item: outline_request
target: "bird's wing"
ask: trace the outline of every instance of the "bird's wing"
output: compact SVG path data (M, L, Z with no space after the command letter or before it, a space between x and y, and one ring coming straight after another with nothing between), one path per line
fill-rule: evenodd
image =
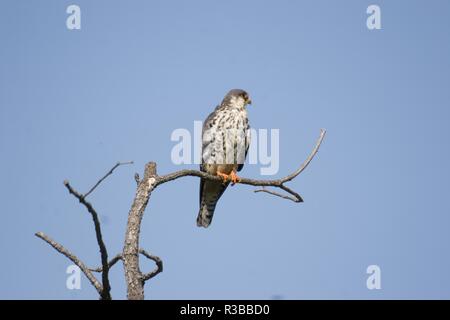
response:
M209 129L212 124L214 118L216 114L218 107L216 107L216 109L208 116L203 125L202 134L202 151L201 158L200 171L205 172L207 172L206 167L206 165L204 161L204 157L203 152L208 146L211 142L212 141L206 140L204 139L204 135L205 131ZM199 195L199 199L200 205L201 207L204 191L204 189L205 179L201 179L200 184Z
M245 141L244 139L245 145L245 157L244 161L247 157L248 153L251 142L251 131L247 121L247 126L245 130ZM244 165L244 163L240 164L239 163L237 170L239 172L243 169Z
M212 203L218 201L225 191L229 184L229 182L225 183L218 181L212 181L201 178L200 181L199 198L199 202L200 206L206 201ZM202 157L202 162L200 166L200 171L204 172L208 172L207 168L208 164L204 162L203 155ZM203 146L204 148L208 146L208 142L203 141ZM206 200L206 196L208 196L207 198Z
M220 181L212 181L204 179L201 179L200 183L199 196L200 208L197 220L197 225L205 228L209 226L213 217L216 204L227 188L230 182L224 183ZM214 169L216 165L214 159L209 157L214 157L214 155L208 153L204 153L204 151L210 149L210 144L215 143L215 139L218 136L214 134L203 134L208 130L214 130L214 119L217 112L217 108L213 113L209 115L204 124L202 138L202 163L200 166L200 171L215 174ZM212 159L212 163L208 161Z

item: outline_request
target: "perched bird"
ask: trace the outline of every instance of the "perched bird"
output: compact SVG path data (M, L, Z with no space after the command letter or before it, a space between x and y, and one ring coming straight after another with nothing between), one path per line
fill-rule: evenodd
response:
M203 125L202 138L202 163L199 170L213 175L217 175L223 178L223 182L201 179L200 186L200 208L197 220L197 226L206 228L210 225L213 217L217 202L231 182L233 185L240 181L237 172L242 170L250 144L250 128L246 109L247 105L251 104L251 99L246 91L239 89L232 89L224 98L222 102L207 118Z

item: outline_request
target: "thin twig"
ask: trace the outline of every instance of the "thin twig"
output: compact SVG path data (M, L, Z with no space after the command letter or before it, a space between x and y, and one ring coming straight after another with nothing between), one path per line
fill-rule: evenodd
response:
M60 244L55 241L43 233L39 232L34 235L46 242L50 245L57 251L65 256L70 260L77 266L79 267L81 271L85 274L88 279L100 295L102 295L103 290L102 286L89 269L80 259L65 248Z
M321 129L320 135L313 150L305 161L300 167L299 169L292 174L282 179L282 183L288 182L294 179L295 178L304 171L313 159L319 150L319 149L326 134L326 130L325 129Z
M91 215L94 223L97 242L100 250L101 255L102 269L103 270L102 275L103 291L101 297L106 300L111 300L110 290L111 290L109 279L108 255L106 247L102 238L102 235L100 223L97 213L93 207L89 202L85 200L85 197L79 193L70 185L69 181L65 180L64 183L70 194L77 198L81 204L83 204Z
M141 254L147 258L148 259L153 260L156 264L156 269L151 272L147 273L142 275L142 279L144 283L149 280L153 278L163 271L163 261L158 257L150 254L143 249L140 249L139 252Z
M108 268L111 269L118 261L122 260L122 254L117 254L115 257L108 262ZM88 269L93 272L99 273L103 272L103 268L101 267L99 267L95 269Z
M304 202L302 197L297 193L291 189L285 186L286 185L281 185L280 188L290 194L294 196L294 202L300 203Z
M261 189L254 190L255 193L258 193L262 192L270 194L288 200L290 200L297 203L302 202L304 201L300 198L301 200L298 199L298 198L286 195L284 195L275 191L269 190L264 187Z
M103 182L106 178L114 172L114 170L120 166L125 165L129 165L135 163L132 161L129 161L125 162L117 162L100 180L98 180L98 182L82 197L86 198Z

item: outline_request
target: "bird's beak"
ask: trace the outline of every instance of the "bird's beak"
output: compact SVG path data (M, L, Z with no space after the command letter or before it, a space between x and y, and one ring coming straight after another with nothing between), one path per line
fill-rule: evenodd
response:
M250 98L247 100L247 104L251 105L252 104L252 100Z

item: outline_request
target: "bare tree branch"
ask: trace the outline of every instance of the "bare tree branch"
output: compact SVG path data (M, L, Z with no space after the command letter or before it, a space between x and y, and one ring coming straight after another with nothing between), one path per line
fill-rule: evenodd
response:
M50 245L57 251L65 256L70 260L77 266L79 267L81 271L85 274L88 279L95 288L100 295L104 294L103 293L103 288L99 281L95 277L85 264L76 256L70 252L60 244L50 238L42 232L39 232L34 235L46 242Z
M117 254L115 257L108 262L108 269L111 269L118 261L122 260L122 254ZM103 268L101 267L99 267L95 269L88 269L93 272L99 273L103 272Z
M123 165L133 164L133 160L127 162L118 162L84 195L83 195L74 189L67 180L63 182L70 194L77 198L81 204L83 204L91 215L94 223L96 236L101 255L102 266L96 269L88 269L79 259L72 255L60 245L46 236L42 233L38 233L35 235L46 241L61 253L67 256L71 259L76 259L80 267L97 290L99 293L102 300L111 300L109 276L109 269L123 258L121 254L116 255L112 260L108 262L108 253L102 237L100 222L97 213L90 202L86 201L86 197L90 195L105 179L113 173L116 168ZM102 286L92 274L92 272L102 272Z
M282 183L288 182L294 179L295 178L304 171L313 159L319 150L319 149L326 134L326 130L325 129L321 129L320 135L318 139L314 148L308 157L300 167L299 169L292 174L282 179L281 178Z
M83 197L86 198L104 181L107 177L113 173L115 169L122 165L127 165L135 163L132 161L128 161L126 162L118 162L111 168L109 172L98 181Z
M152 191L154 189L156 180L156 163L151 162L146 165L143 179L139 182L134 200L129 212L124 245L122 256L127 287L127 296L129 300L144 300L144 286L143 275L139 267L139 242L141 226L141 222Z
M291 197L293 196L284 195L275 191L269 190L264 187L261 189L254 190L255 193L259 193L262 192L266 193L283 198L283 199L290 200L297 203L302 202L303 202L303 200L300 195L297 194L293 191L291 189L291 194L295 193L296 195L297 196ZM286 188L288 187L282 186L279 188Z
M103 290L101 296L102 299L107 300L111 299L110 291L111 289L109 279L109 274L108 255L106 247L102 238L102 235L100 223L97 213L93 207L90 202L86 201L84 196L79 193L71 187L70 183L67 180L63 182L70 194L77 198L81 204L83 204L91 215L94 223L97 242L100 250L102 266L102 276Z
M313 159L319 150L325 136L326 130L322 129L319 137L314 148L308 157L296 171L289 175L283 178L275 180L258 180L242 178L240 179L239 184L266 187L274 187L279 188L293 195L295 198L283 196L275 192L267 190L257 190L257 192L264 192L279 196L283 198L291 200L295 202L303 202L302 196L285 186L284 183L291 181L304 171ZM182 170L162 176L157 176L155 188L160 185L187 176L192 176L214 181L222 181L222 178L218 176L207 174L207 173L195 170Z
M144 274L143 275L143 279L142 279L144 283L149 280L153 278L163 271L163 261L158 257L150 254L143 249L140 249L139 253L146 257L148 259L153 260L156 264L156 269L151 272Z
M146 278L154 276L153 273L144 275L140 270L139 265L139 238L142 219L152 191L160 185L183 177L190 176L198 177L214 181L222 181L221 177L194 170L183 170L158 177L156 163L151 162L146 165L144 173L144 178L141 180L135 179L138 183L136 194L131 208L129 212L123 254L122 254L127 285L127 297L131 300L139 300L144 299L144 286ZM292 180L298 176L309 164L317 153L324 138L325 134L325 130L321 130L319 138L312 152L298 170L291 174L281 179L275 180L257 180L242 178L239 183L247 185L267 187L270 186L282 189L294 197L285 196L272 191L267 190L263 191L296 202L302 202L303 200L299 194L284 185L284 183Z
M60 245L41 233L35 234L75 263L85 274L97 290L102 299L111 299L108 274L111 267L122 259L123 263L127 287L127 297L131 300L144 300L144 286L146 282L163 271L163 262L159 257L153 256L139 247L141 224L145 210L153 190L162 184L187 176L192 176L214 181L222 181L221 177L194 170L183 170L158 177L156 163L150 162L146 165L142 181L138 174L134 175L137 186L136 194L128 215L128 219L123 250L122 254L116 255L112 260L108 262L108 254L102 238L100 224L97 213L89 202L85 198L95 190L119 165L133 163L131 162L123 163L119 162L102 178L84 196L72 188L68 181L63 182L70 194L74 195L86 208L93 218L98 244L100 249L102 264L100 268L90 270L77 258ZM239 184L263 187L263 189L254 191L267 193L296 202L303 202L302 196L283 184L291 181L304 171L317 153L325 136L326 132L323 128L314 148L308 157L296 171L286 177L275 180L257 180L244 178L240 179ZM139 266L139 258L140 254L156 263L156 269L148 273L142 273ZM265 189L265 187L274 187L285 191L288 195ZM92 272L102 272L102 284L93 276Z

